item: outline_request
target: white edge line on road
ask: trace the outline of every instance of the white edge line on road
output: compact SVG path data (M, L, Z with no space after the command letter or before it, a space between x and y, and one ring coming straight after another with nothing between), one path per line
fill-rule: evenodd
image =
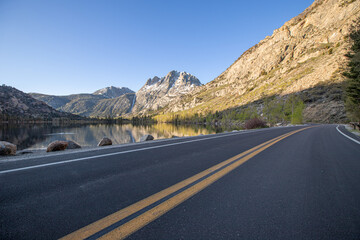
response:
M336 128L338 132L347 138L353 141L358 144L360 144L360 142L348 136L347 135L340 131L338 127L339 127L339 124Z
M97 158L111 156L118 155L135 152L142 151L159 148L183 144L207 140L231 136L244 134L249 132L240 132L233 134L228 134L224 135L198 139L187 141L175 143L172 143L158 146L148 147L137 149L130 150L119 152L114 153L104 154L93 156L74 159L62 161L43 164L25 167L6 170L0 171L0 174L15 172L20 171L37 168L68 163L80 161Z
M28 161L36 159L38 160L44 158L62 156L85 153L94 152L106 150L117 149L125 147L134 146L138 146L151 144L155 142L158 143L172 142L181 139L183 140L188 139L192 139L200 136L187 136L185 137L181 137L177 139L176 138L164 139L159 139L153 142L145 142L127 143L115 145L107 146L103 148L98 148L92 147L94 148L75 149L64 152L52 152L48 155L43 154L39 155L35 154L31 156L27 155L28 156L18 156L12 157L5 159L1 159L0 155L0 164L9 163L17 161ZM263 128L265 129L247 130L238 130L238 133L243 133L241 134L267 131L275 128ZM281 128L296 127L307 126L307 124L302 124L304 125L286 126L276 127ZM216 134L203 135L206 136L214 135ZM217 135L223 134L225 133L218 133ZM233 135L233 132L229 132ZM229 135L229 133L226 134Z
M265 130L270 130L268 129L260 129L256 131L243 131L231 134L226 134L218 136L211 137L192 140L175 143L172 143L158 146L148 147L138 149L130 150L119 152L99 155L87 157L68 160L37 165L25 167L6 170L0 171L0 174L2 174L14 172L43 167L57 165L74 162L92 159L103 157L118 155L135 152L148 150L153 149L160 148L177 145L194 142L203 141L211 139L221 138L230 136L239 135L250 133L261 132Z

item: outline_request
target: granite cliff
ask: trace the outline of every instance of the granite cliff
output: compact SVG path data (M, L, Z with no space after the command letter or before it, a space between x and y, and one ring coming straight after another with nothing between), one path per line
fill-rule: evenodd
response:
M347 59L344 55L348 52L351 44L348 37L352 26L360 15L360 1L348 0L317 0L301 14L287 22L269 36L245 52L225 71L212 81L189 94L183 96L166 107L162 112L181 112L190 114L235 109L253 104L256 108L261 109L263 99L272 96L283 98L293 94L299 94L307 106L304 111L304 121L325 122L336 122L343 121L346 117L342 95L344 78L341 74L346 66Z

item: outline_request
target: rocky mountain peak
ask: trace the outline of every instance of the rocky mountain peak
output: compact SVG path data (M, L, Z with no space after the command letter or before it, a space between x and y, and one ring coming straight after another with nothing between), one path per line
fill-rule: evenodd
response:
M156 76L153 78L149 78L146 83L139 91L140 92L146 91L161 90L169 91L170 90L177 90L182 87L187 86L189 87L194 86L200 86L202 85L200 81L194 76L188 73L184 72L179 72L174 70L170 72L164 77L160 78Z
M158 82L159 80L160 82L160 78L156 76L152 78L150 78L148 79L145 85L150 86Z
M135 92L130 89L125 87L118 88L118 87L117 87L112 86L108 87L98 90L93 93L95 95L101 95L106 98L116 98L128 93L133 93Z
M180 74L180 72L173 70L169 72L165 77L167 79L169 79L178 78Z
M178 90L182 91L184 90L180 88L187 87L196 86L200 86L202 85L200 81L194 76L188 73L184 72L179 72L174 70L170 72L162 79L161 78L161 83L167 85L168 90L176 91Z
M166 76L161 78L157 77L152 78L148 79L146 83L136 94L136 101L132 110L132 114L142 113L149 110L155 110L160 108L168 104L175 98L181 95L186 94L192 91L199 86L201 86L201 82L194 76L188 73L184 72L179 72L174 70L169 72Z
M188 73L184 72L180 72L179 76L176 82L176 85L184 85L189 86L191 85L200 86L202 85L200 81L194 76Z

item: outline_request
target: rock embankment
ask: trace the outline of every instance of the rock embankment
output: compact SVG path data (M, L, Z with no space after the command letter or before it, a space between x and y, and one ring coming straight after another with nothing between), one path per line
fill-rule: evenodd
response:
M57 140L48 144L46 151L47 152L51 152L62 151L70 149L78 149L82 148L79 144L73 141L69 140ZM4 141L0 141L0 156L10 156L27 154L34 153L34 152L26 150L19 151L17 155L17 146L14 144ZM109 146L113 144L111 139L105 137L100 140L100 141L97 146ZM154 136L148 134L141 137L140 142L149 141L154 140Z

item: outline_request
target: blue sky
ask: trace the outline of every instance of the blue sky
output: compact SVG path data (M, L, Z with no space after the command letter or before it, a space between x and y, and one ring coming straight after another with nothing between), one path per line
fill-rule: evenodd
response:
M198 77L203 84L211 81L224 71L245 51L301 12L313 2L313 0L290 1L286 0L259 0L255 1L205 0L150 0L48 0L44 1L32 0L0 0L0 83L15 87L25 92L38 92L47 94L62 95L77 93L89 93L101 88L109 86L128 87L136 92L148 78L155 76L165 76L170 70L186 71Z

